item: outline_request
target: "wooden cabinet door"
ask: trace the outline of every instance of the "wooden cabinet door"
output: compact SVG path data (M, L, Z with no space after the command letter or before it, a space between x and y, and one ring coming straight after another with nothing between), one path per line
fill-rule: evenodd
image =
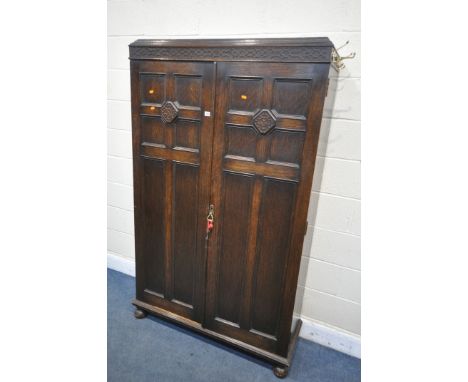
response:
M212 175L212 202L215 208L215 225L209 241L205 326L215 331L271 352L286 356L290 333L292 315L308 205L328 72L328 64L217 63L216 112L214 137Z
M131 61L133 135L136 260L137 299L198 322L202 322L204 307L204 291L206 254L205 239L206 219L209 203L210 173L212 145L212 118L203 116L205 111L212 112L214 100L214 63L148 61Z

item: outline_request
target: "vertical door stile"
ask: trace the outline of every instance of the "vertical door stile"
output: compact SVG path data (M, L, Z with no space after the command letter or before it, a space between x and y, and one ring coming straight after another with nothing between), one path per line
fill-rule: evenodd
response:
M199 265L197 275L197 284L198 288L195 293L199 302L195 313L198 321L204 326L206 318L205 310L206 304L206 287L207 261L209 243L206 239L206 217L209 209L209 205L213 204L211 195L212 185L212 169L213 157L212 153L214 134L214 127L216 91L216 74L217 70L216 63L214 62L209 65L205 65L203 88L203 98L202 117L204 121L203 127L205 130L201 136L200 146L202 146L200 172L204 175L200 177L199 209L199 213L197 249L197 254L196 258ZM205 112L209 112L211 116L206 116Z
M173 218L174 196L174 165L172 160L168 160L164 160L165 192L165 207L164 216L165 238L165 297L169 300L173 300L173 291L174 287L173 282L173 244L174 236L173 232L174 222ZM174 126L167 126L164 130L165 147L172 149L174 145ZM166 100L174 100L174 77L172 73L168 73L166 85Z
M141 208L142 204L141 185L141 171L140 144L141 139L139 107L140 109L140 96L139 63L131 60L130 64L131 86L132 132L133 172L134 180L133 186L134 210L134 227L141 227L142 213ZM136 286L136 297L141 299L145 279L143 275L144 271L144 261L142 254L143 233L141 229L135 229L135 264Z
M222 126L224 122L223 114L218 111L223 109L225 100L224 93L221 89L225 86L224 71L224 63L216 63L216 70L214 87L215 91L213 125L211 173L210 196L210 203L214 205L215 211L215 223L207 244L206 274L204 326L211 327L211 321L215 314L216 304L216 295L215 290L218 277L217 272L217 264L218 258L216 254L219 253L219 237L223 222L219 217L223 207L221 195L218 191L221 189L222 176L221 169L221 157L222 153L220 153L222 136L219 135L219 130L218 126Z

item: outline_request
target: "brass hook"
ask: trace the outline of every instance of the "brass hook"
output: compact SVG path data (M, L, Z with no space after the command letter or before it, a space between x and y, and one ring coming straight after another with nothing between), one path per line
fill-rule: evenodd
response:
M331 63L333 68L338 72L346 66L343 62L343 60L347 59L351 59L355 58L356 54L357 53L353 52L346 56L341 56L338 51L344 47L349 44L349 40L348 40L341 46L337 48L333 48L331 55Z
M349 44L350 41L348 39L344 44L337 48L336 49L335 47L336 51L338 51Z
M209 207L209 211L208 213L207 220L209 220L213 221L214 219L214 206L211 204Z

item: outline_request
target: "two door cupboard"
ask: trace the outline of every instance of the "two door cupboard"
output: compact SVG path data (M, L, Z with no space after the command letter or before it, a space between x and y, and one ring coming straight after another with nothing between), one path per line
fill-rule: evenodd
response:
M290 38L284 39L176 40L138 40L130 45L136 270L135 316L142 319L148 313L168 319L270 361L278 378L287 375L301 321L293 322L293 311L316 154L333 46L328 38Z

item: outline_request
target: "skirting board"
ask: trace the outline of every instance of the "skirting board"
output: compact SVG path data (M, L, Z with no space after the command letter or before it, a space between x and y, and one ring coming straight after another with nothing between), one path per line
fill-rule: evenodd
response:
M328 326L324 324L310 319L303 316L299 316L303 322L300 334L299 335L300 337L349 355L361 359L361 341L360 337L334 327Z
M328 326L305 317L301 316L303 323L300 333L300 337L349 355L354 357L361 358L361 348L360 337L338 329L333 327ZM114 253L108 252L107 257L107 267L113 270L135 277L135 263L133 259L125 258Z
M108 252L107 255L107 267L113 270L135 277L135 263L134 259L125 258L114 253Z

